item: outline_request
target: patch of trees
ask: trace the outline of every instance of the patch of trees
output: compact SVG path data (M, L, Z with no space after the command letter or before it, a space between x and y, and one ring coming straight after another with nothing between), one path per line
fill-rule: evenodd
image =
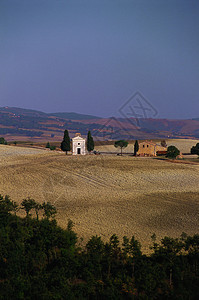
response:
M165 237L157 244L155 235L152 236L151 254L147 256L141 252L141 244L133 237L123 237L123 243L119 242L117 235L113 234L108 242L104 242L100 236L93 236L82 248L78 243L77 235L73 230L73 222L69 221L66 229L60 228L55 221L56 208L48 202L41 205L31 198L23 200L20 206L7 196L0 196L0 299L198 299L199 295L199 235L189 236L182 234L180 238L173 238ZM23 218L18 216L19 209L23 209L27 215Z
M173 146L169 146L167 149L167 152L166 157L168 158L175 159L180 153L179 149L177 147Z
M7 142L4 137L0 137L0 144L8 145L7 144Z
M191 149L191 154L197 154L199 157L199 143L197 143L195 147L194 145Z

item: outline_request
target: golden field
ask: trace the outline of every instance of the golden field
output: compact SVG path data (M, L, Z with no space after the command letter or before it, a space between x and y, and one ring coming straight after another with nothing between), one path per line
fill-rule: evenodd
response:
M199 140L193 139L168 139L167 141L166 139L167 146L175 145L182 153L190 153L191 148L196 145L199 141ZM105 152L109 152L120 153L120 149L114 147L114 142L111 143L113 144L108 144L108 143L104 145L104 141L103 143L102 141L100 146L100 142L98 142L99 145L94 148L98 151ZM134 143L134 141L130 141L127 147L124 149L123 150L124 153L133 153ZM161 140L151 140L154 142L160 144L161 142Z
M150 243L152 234L156 233L158 240L166 235L177 237L184 231L188 234L198 233L199 215L199 164L188 165L181 163L176 164L171 162L150 158L137 158L129 156L104 155L68 156L59 152L11 146L0 146L0 194L9 194L13 200L20 202L27 197L31 197L40 202L49 201L57 206L58 212L57 218L59 225L66 227L69 218L74 222L74 229L86 242L91 235L101 235L105 241L115 232L120 238L125 235L130 236L135 235L141 242L145 251Z

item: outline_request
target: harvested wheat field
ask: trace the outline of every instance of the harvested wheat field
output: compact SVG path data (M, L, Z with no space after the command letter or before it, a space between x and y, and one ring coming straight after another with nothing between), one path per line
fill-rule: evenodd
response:
M182 153L190 153L191 148L196 145L199 141L199 140L193 139L168 139L166 140L167 146L175 145ZM111 143L113 144L108 144L108 142L104 145L103 141L102 143L101 146L99 141L99 145L94 148L98 151L105 152L109 152L120 153L120 148L115 148L113 142ZM123 153L133 153L134 151L134 141L130 141L127 147L123 149ZM153 140L153 142L160 144L161 142L161 140Z
M115 232L120 238L125 235L130 236L135 235L141 242L145 251L150 243L152 234L156 233L158 239L166 235L175 237L180 235L183 231L189 234L198 233L199 215L199 165L176 164L152 158L136 158L129 156L104 155L70 156L60 152L22 148L23 147L0 146L0 194L9 194L13 200L18 202L27 197L31 197L40 202L47 201L54 203L58 210L57 220L61 226L66 227L69 218L75 223L74 229L86 242L90 236L97 234L106 240Z

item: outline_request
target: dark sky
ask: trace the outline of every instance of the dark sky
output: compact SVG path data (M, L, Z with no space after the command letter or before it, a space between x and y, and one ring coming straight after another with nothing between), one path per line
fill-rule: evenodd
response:
M138 91L143 95L158 112L157 117L174 118L188 118L199 117L199 0L191 0L86 0L0 0L0 106L14 106L41 110L46 112L71 111L107 117L115 115L119 116L119 110L129 97Z

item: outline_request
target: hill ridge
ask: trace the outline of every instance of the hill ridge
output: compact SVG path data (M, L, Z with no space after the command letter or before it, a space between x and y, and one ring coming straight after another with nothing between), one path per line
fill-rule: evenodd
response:
M141 119L115 117L105 118L71 112L47 113L35 110L15 107L9 107L0 107L0 136L4 136L8 140L25 140L29 139L34 140L45 140L49 141L62 139L64 130L68 129L71 136L75 135L76 132L80 132L83 136L87 135L88 130L90 130L95 139L101 140L136 139L184 138L199 138L199 120L185 120L165 119L139 118Z

